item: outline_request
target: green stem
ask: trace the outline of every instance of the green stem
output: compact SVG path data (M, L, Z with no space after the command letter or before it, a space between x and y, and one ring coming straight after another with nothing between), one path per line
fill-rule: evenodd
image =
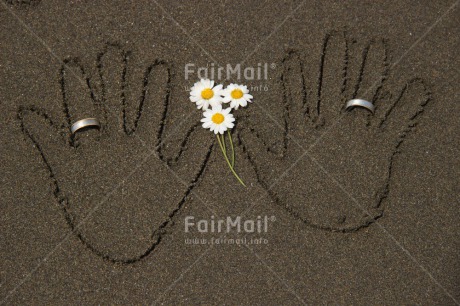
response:
M229 129L228 131L228 135L230 142L230 144L232 152L232 163L231 161L232 168L234 168L235 160L235 154L234 147L232 139L232 136Z
M227 152L226 145L225 141L224 134L219 135L221 136L221 141L223 145L223 148L225 152L226 155Z
M231 164L224 149L224 147L220 138L219 135L216 135L221 149L223 153L225 159L230 169L234 175L241 184L246 187L246 186L239 176L237 174L231 165Z

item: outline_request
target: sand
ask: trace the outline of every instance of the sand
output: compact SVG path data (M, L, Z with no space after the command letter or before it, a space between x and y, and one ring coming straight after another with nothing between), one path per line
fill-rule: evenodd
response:
M265 305L296 304L405 304L454 305L460 303L459 213L459 90L459 7L454 1L320 1L206 1L198 2L160 1L41 1L3 1L0 6L1 24L0 134L1 204L0 225L1 239L0 300L2 304L229 304ZM248 84L255 102L235 112L237 123L232 135L236 147L236 170L248 186L243 188L230 172L213 134L199 127L201 113L188 99L188 90L198 78L196 73L186 76L186 67L217 67L242 63L242 67L259 67L267 79L239 80L234 76L221 82ZM75 138L69 135L69 124L84 117L99 117L102 129L81 131ZM238 217L247 223L249 231L211 231L211 223ZM362 98L376 103L375 116L360 108L346 113L342 107L350 98ZM198 232L207 223L207 233Z

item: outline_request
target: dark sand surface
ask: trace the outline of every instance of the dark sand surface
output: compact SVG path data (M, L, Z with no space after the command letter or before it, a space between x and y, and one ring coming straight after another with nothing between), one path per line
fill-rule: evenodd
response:
M453 305L460 303L459 148L459 1L131 1L2 1L0 39L0 172L0 227L1 239L0 300L2 304L219 304L270 305L327 304L386 305L404 304ZM186 88L192 86L197 77L185 80L184 65L236 64L242 62L244 68L262 63L274 64L268 71L269 80L240 81L252 87L267 87L267 91L253 91L254 103L235 112L238 124L233 132L237 154L236 169L249 187L243 188L229 172L213 135L196 125L202 115L188 99ZM186 245L185 238L216 238L225 234L184 232L185 217L208 220L239 216L248 219L274 215L266 233L229 233L224 238L265 238L268 245ZM103 129L82 132L74 139L68 139L68 123L91 115L103 120ZM377 107L375 117L361 108L342 114L340 107L354 96L374 101ZM123 126L132 134L126 137Z

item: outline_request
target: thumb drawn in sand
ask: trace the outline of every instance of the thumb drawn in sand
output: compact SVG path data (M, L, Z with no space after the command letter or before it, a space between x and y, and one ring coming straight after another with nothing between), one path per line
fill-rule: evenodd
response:
M282 118L277 126L269 128L273 133L279 131L282 145L268 144L271 139L263 137L260 127L251 126L252 120L245 121L240 132L241 138L248 151L249 157L257 172L259 180L271 194L275 201L293 217L311 227L327 231L350 232L369 226L384 214L383 202L389 193L393 171L394 159L407 135L411 132L431 96L421 79L412 79L401 85L389 85L387 78L389 67L386 43L382 40L372 40L366 45L362 46L342 33L333 32L325 36L319 60L319 71L305 65L304 54L294 50L289 51L282 61L283 70L279 80L283 101ZM373 102L376 107L375 115L362 108L345 111L345 103L352 98L360 98ZM398 178L398 182L404 183L404 178ZM259 98L260 104L265 99Z
M161 243L163 236L191 192L203 172L212 148L208 135L196 120L190 125L181 113L172 111L173 67L166 62L158 60L146 68L130 69L133 55L123 50L117 44L108 44L98 56L94 74L91 78L77 59L66 59L60 72L63 112L63 117L59 120L51 119L47 112L36 107L27 107L19 109L18 116L23 132L33 143L48 168L54 193L67 223L73 233L89 250L108 261L122 263L133 263L147 256ZM71 136L70 127L73 122L89 117L98 118L101 122L101 130L90 129ZM178 128L182 130L181 143L169 142L168 136L176 133ZM143 80L139 84L130 80Z

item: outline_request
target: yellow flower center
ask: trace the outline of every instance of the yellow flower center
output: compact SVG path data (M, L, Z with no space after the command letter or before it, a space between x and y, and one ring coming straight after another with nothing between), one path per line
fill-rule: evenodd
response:
M231 97L234 99L241 99L239 98L243 97L243 93L242 90L238 89L234 89L231 93Z
M202 98L207 100L211 99L214 95L214 93L212 89L208 88L204 89L201 93Z
M223 115L221 113L217 113L213 115L211 119L215 124L221 124L224 120L225 119Z

